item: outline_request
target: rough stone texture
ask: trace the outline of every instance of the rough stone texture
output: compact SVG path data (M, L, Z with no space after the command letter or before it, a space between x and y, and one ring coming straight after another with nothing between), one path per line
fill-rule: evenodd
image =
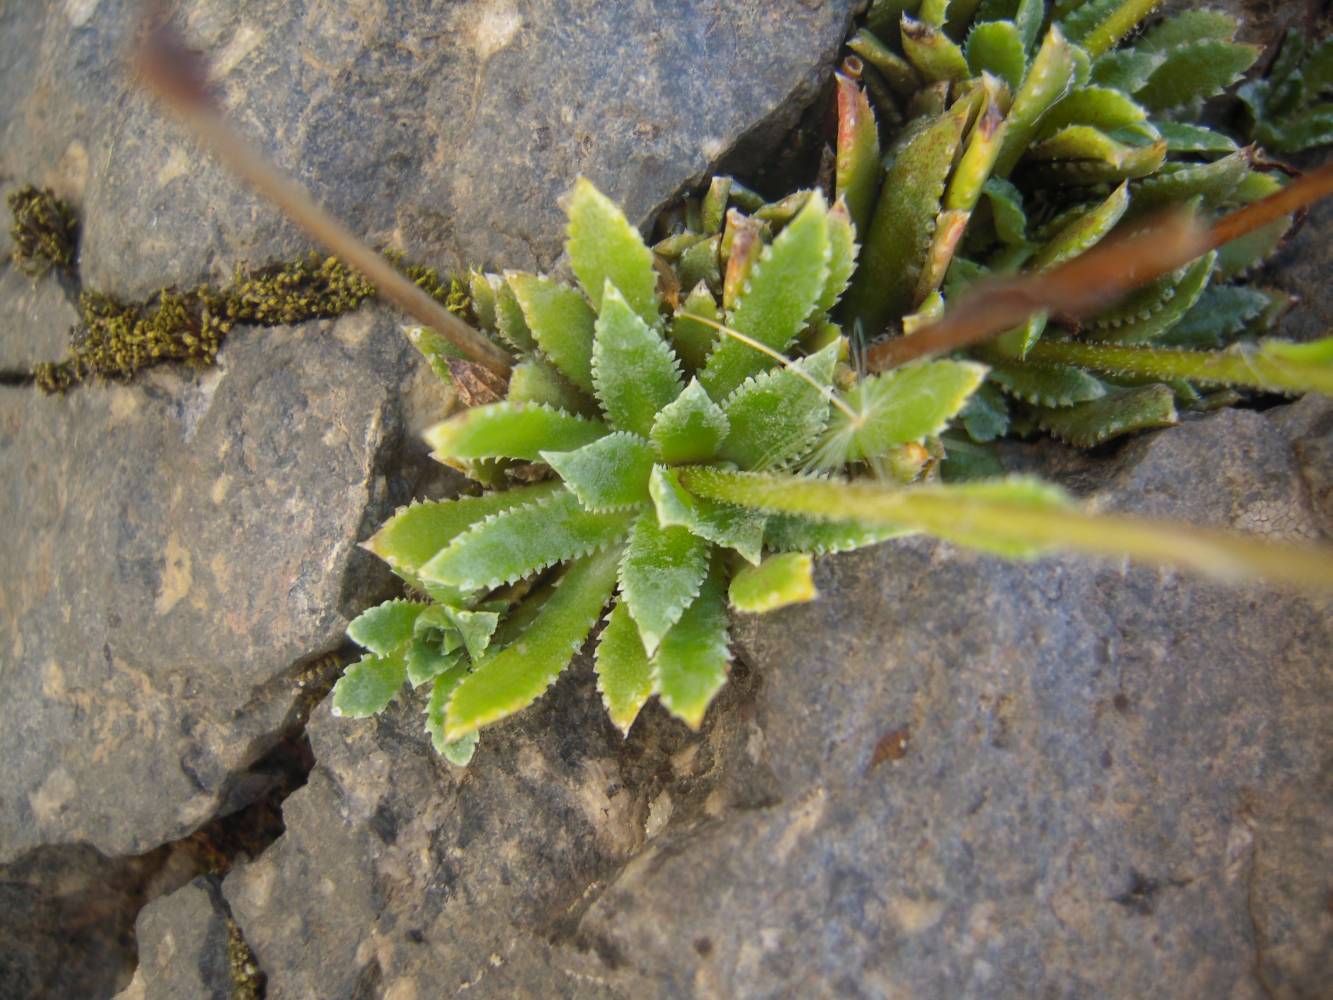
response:
M65 354L70 329L78 323L77 310L59 281L49 278L35 280L10 263L0 263L0 372L26 373L34 363L60 358Z
M1327 758L1333 694L1326 656L1333 634L1328 601L1071 558L1018 566L921 539L821 562L819 602L739 623L735 634L747 668L695 738L653 710L622 750L604 720L584 664L533 710L490 733L470 770L451 770L426 750L415 706L360 724L318 714L310 727L318 762L309 785L286 802L287 835L223 887L270 980L270 997L445 994L706 997L1316 996L1333 934L1327 903L1333 797ZM1312 400L1265 413L1230 411L1135 441L1108 459L1046 449L1041 461L1097 504L1304 539L1333 524L1327 457L1333 442L1333 406ZM1014 465L1032 467L1039 453L1017 449Z
M10 864L0 866L0 999L27 1000L40 997L107 998L128 982L134 969L134 919L148 896L178 886L184 857L163 848L138 857L109 858L87 845L36 848Z
M211 53L218 92L230 115L266 152L310 186L316 197L370 239L399 243L419 258L453 267L471 264L549 268L557 256L563 222L555 201L579 173L587 174L642 222L682 184L702 176L745 135L775 137L816 94L846 29L852 2L706 0L688 5L646 0L606 5L584 0L468 0L447 4L419 0L350 0L336 4L301 5L279 0L185 0L180 19L192 44ZM125 0L7 4L0 16L0 82L8 107L0 110L0 178L42 178L80 200L87 221L80 266L89 285L137 297L168 283L229 275L236 262L288 256L307 242L269 208L203 156L181 130L166 124L111 59L129 40L139 4Z
M367 311L337 321L233 334L216 368L198 376L162 370L132 386L88 387L58 399L16 389L0 394L0 508L21 519L0 544L7 572L0 584L0 628L6 647L0 661L0 698L9 708L0 735L0 861L38 844L88 841L109 855L136 853L186 833L227 803L232 775L263 753L296 702L294 684L303 658L337 646L349 615L384 578L368 572L375 563L356 548L366 518L377 520L412 484L386 482L385 467L399 468L403 418L395 387L406 382L417 366L388 311Z
M132 982L116 1000L231 1000L234 988L229 955L229 915L215 879L200 877L173 893L156 899L141 910L136 923L139 963Z
M283 804L288 832L253 863L236 868L223 884L227 898L268 979L268 997L422 996L607 997L625 995L600 959L571 945L581 914L603 885L676 817L714 815L761 804L772 799L771 777L757 762L763 735L747 720L753 686L741 675L723 699L728 724L695 737L652 709L627 743L609 726L585 661L533 709L487 732L469 768L453 769L428 747L418 698L361 724L333 718L322 705L308 727L318 760L309 782Z

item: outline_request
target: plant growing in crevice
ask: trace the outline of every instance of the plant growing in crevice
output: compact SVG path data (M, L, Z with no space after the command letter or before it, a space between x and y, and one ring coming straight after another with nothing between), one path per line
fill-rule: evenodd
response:
M19 269L32 276L40 276L52 269L72 271L77 238L77 224L72 207L49 189L40 189L32 185L27 185L7 195L7 203L12 215L10 234L13 241L12 259Z
M985 0L981 3L878 0L849 46L856 53L839 79L838 185L865 240L863 259L842 319L868 333L909 332L941 315L948 304L986 276L1046 272L1171 206L1205 221L1281 190L1286 177L1253 146L1245 147L1198 120L1203 102L1220 94L1256 61L1259 49L1234 41L1238 22L1223 12L1193 9L1160 21L1124 43L1158 4L1134 0L1044 4L1030 0ZM1203 354L1267 330L1290 303L1284 294L1242 282L1274 251L1293 223L1286 216L1176 267L1130 294L1078 318L1039 312L970 353L989 367L988 379L946 439L945 476L964 477L996 469L980 446L1008 433L1041 429L1075 445L1090 446L1129 432L1175 423L1181 410L1203 410L1234 402L1245 389L1285 393L1329 389L1333 342L1299 347L1274 340ZM1321 91L1329 47L1321 44L1305 61L1306 78L1294 67L1305 50L1289 39L1291 55L1277 80L1246 83L1252 106L1271 91L1281 91L1286 109ZM886 123L902 123L883 157L874 112Z
M1176 67L1160 27L1122 60L1142 84L1090 83L1153 3L1056 4L1054 27L1041 3L958 4L923 2L874 5L872 17L894 7L901 51L880 44L883 75L910 71L918 89L896 111L909 121L884 170L868 99L852 80L842 81L835 201L812 189L770 203L724 177L682 211L680 227L650 249L621 212L585 179L567 197L568 257L577 287L535 273L473 274L468 284L480 333L446 316L408 334L436 372L457 386L484 368L470 407L426 433L435 455L493 490L478 496L415 503L399 511L367 543L413 591L361 614L348 632L367 652L334 687L333 710L349 717L378 713L406 686L430 688L425 723L436 747L455 763L470 759L480 729L536 701L570 662L611 606L593 654L599 687L614 725L626 732L651 697L696 728L726 678L728 612L758 613L815 597L811 558L920 531L1014 558L1065 548L1177 565L1222 576L1259 575L1329 586L1333 560L1321 547L1286 545L1181 525L1083 513L1055 486L1020 477L942 484L936 472L953 434L1015 418L995 402L1000 367L1043 378L1059 365L1119 396L1137 388L1094 376L1098 364L1075 354L1047 364L1032 353L1045 344L1083 346L1071 317L1103 304L1078 281L1114 262L1126 272L1108 287L1167 281L1119 325L1157 320L1151 342L1173 325L1162 319L1210 279L1225 243L1241 261L1260 259L1291 210L1329 186L1324 174L1263 196L1252 154L1220 154L1197 169L1224 162L1242 176L1211 203L1194 167L1168 162L1172 134L1206 145L1208 136L1135 111L1141 99L1198 75ZM178 53L155 53L158 88L200 135L260 188L287 200L316 236L390 286L400 279L238 142L203 95L170 74ZM1139 206L1254 204L1207 229L1179 215L1136 241L1099 245L1139 196ZM1327 385L1327 344L1264 349L1253 379L1287 389ZM980 354L926 361L921 353L965 347L995 327L940 339L970 303L996 301L1011 327ZM1252 57L1225 37L1213 37L1205 80L1229 82ZM1174 370L1175 381L1234 381L1234 370ZM1087 420L1094 437L1111 424L1101 415ZM972 49L990 59L973 78ZM995 183L995 171L1013 176L1012 192ZM1149 424L1131 407L1123 427ZM907 335L866 343L887 327ZM1079 182L1051 185L1068 168Z

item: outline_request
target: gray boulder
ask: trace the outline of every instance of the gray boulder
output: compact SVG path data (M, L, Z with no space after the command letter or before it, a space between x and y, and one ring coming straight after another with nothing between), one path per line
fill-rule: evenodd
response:
M378 520L411 486L397 476L392 490L385 469L402 467L402 406L396 391L414 372L412 353L388 311L365 311L336 321L233 334L216 368L198 376L162 369L130 386L92 386L58 398L13 389L0 394L4 434L0 441L0 506L17 520L0 544L8 570L0 584L0 611L6 648L0 671L0 692L10 719L0 731L0 861L43 843L89 842L110 855L136 853L184 835L225 806L235 776L269 747L298 705L303 671L315 654L337 648L350 615L386 582L356 545L367 519Z
M850 19L851 0L664 4L642 0L605 6L570 0L474 0L451 4L352 2L308 8L278 0L225 4L186 0L178 18L191 43L211 54L216 91L234 121L269 155L308 184L316 197L368 239L400 245L418 258L452 268L474 265L548 269L558 256L564 224L555 201L580 172L593 179L637 220L646 221L680 186L702 177L744 138L750 155L763 155L817 93ZM290 256L308 243L272 209L199 152L192 140L131 87L117 58L130 42L139 5L128 0L7 6L0 19L0 87L9 98L0 113L0 177L45 179L80 202L86 222L80 268L90 287L138 297L168 284L229 277L236 264Z

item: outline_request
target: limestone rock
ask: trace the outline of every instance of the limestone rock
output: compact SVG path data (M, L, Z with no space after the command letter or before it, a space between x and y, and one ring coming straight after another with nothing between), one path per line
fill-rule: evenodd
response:
M154 900L140 911L136 926L139 962L133 981L116 1000L184 1000L189 997L204 1000L233 1000L236 986L233 976L232 922L215 879L200 877L173 893ZM238 959L242 976L248 972L243 959Z
M0 263L0 372L19 374L27 372L34 363L59 359L65 355L70 331L79 321L78 312L62 284L51 275L35 280L7 260Z
M453 4L350 2L308 8L278 0L185 0L178 19L192 45L210 53L217 93L232 119L267 153L309 185L317 198L371 240L400 244L417 258L448 266L550 267L558 255L564 223L556 199L583 172L643 223L682 185L701 176L743 137L776 137L816 95L845 32L853 3L776 0L665 5L642 0L605 6L574 0L472 0ZM239 261L263 262L305 249L307 240L204 155L131 86L118 58L132 36L138 4L125 0L80 3L7 5L0 18L0 82L9 106L0 110L0 175L43 180L80 200L86 222L80 266L89 287L138 297L167 284L228 276Z
M626 996L624 983L595 956L571 946L580 915L613 875L680 817L717 815L767 802L772 794L770 775L757 762L760 733L745 718L752 687L742 677L724 697L727 723L695 736L652 709L627 742L607 721L586 660L582 661L532 709L486 732L468 769L453 768L431 749L424 731L422 698L410 698L373 720L334 719L322 705L308 727L318 761L308 784L283 803L287 833L257 859L234 870L224 883L226 897L267 978L268 997L449 995L465 989L477 996L603 998Z
M385 581L374 560L356 548L366 518L375 523L406 497L403 415L398 393L418 368L392 314L371 309L333 322L233 333L216 368L198 375L161 369L131 386L88 386L59 399L20 389L0 393L0 505L12 522L0 547L7 570L0 584L0 629L6 647L0 662L0 698L8 708L0 736L0 861L38 844L87 841L109 855L137 853L188 832L227 803L233 776L265 751L293 711L306 659L338 646L347 621Z

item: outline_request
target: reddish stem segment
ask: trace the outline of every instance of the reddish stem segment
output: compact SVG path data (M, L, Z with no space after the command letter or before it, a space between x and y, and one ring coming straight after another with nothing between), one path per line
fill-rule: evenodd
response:
M1332 162L1301 177L1273 195L1233 212L1206 229L1182 213L1169 213L1127 235L1107 241L1051 271L989 281L977 286L940 320L906 336L887 339L872 346L866 353L867 368L873 373L969 345L1025 322L1032 314L1045 310L1069 318L1085 315L1212 250L1333 194L1333 166Z

